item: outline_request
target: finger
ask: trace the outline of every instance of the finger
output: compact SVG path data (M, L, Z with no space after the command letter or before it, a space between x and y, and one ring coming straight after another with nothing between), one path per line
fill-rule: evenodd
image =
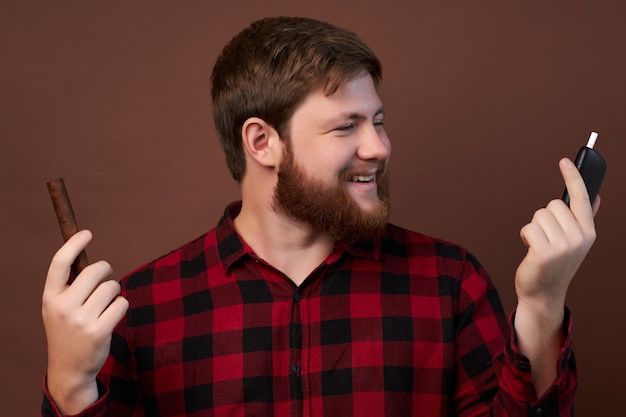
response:
M555 199L550 202L546 208L547 210L558 224L563 234L564 233L563 237L580 235L581 231L581 226L576 219L568 206L560 199ZM555 239L559 236L555 235Z
M91 232L87 230L82 230L71 237L54 255L50 264L44 288L44 292L60 293L66 287L70 272L71 266L74 261L80 252L86 248L92 238Z
M66 302L74 307L79 307L92 296L93 292L103 283L109 279L113 272L112 266L105 261L99 261L86 267L70 287L66 293L68 296Z
M597 195L595 199L592 208L594 218L595 216L599 210L601 204L601 200L600 195Z
M530 249L535 250L541 251L549 246L549 242L547 237L544 231L538 224L531 222L523 227L520 232L520 236L525 245Z
M82 308L85 315L87 317L94 320L101 316L101 315L116 297L120 294L121 290L120 284L114 280L108 280L99 284L93 291L85 302Z
M562 242L566 233L563 223L567 223L569 217L572 229L575 225L579 230L579 228L571 213L565 204L561 200L561 203L567 212L558 213L562 207L558 207L558 202L553 201L545 208L537 210L532 220L532 223L538 226L544 234L548 244L553 245Z
M102 331L108 334L112 333L114 329L117 324L123 317L126 313L129 307L129 303L128 300L121 296L117 296L114 300L102 313L99 319L99 322L102 327Z
M570 196L570 209L580 225L586 230L594 228L593 213L587 190L583 179L575 165L568 158L562 158L559 164L562 175L568 192Z

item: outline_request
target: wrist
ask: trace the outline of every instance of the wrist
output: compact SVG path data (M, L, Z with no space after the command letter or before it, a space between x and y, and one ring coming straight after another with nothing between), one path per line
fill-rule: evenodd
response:
M561 327L565 314L565 302L564 298L521 297L519 297L516 309L515 322L517 323L519 319L532 322L537 327L547 329L552 328L556 329Z
M531 356L538 354L545 349L551 350L560 348L563 344L565 332L563 326L565 315L565 307L563 303L553 303L547 304L539 302L524 300L519 300L516 310L513 324L516 337L522 353Z
M46 386L50 397L62 415L71 415L79 413L94 403L99 399L99 394L97 382L95 380L78 382L71 378L65 378L61 375L48 372L46 380Z

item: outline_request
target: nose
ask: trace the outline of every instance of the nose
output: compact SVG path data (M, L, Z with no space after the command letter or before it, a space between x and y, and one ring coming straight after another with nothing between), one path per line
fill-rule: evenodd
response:
M359 145L357 152L358 157L363 160L385 160L389 157L391 149L390 142L382 126L371 125L367 127L363 133Z

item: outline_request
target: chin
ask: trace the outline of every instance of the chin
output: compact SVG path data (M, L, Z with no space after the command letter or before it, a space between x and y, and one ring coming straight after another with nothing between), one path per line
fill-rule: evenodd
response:
M379 206L381 201L377 195L373 196L363 197L364 196L357 197L351 196L354 203L358 207L363 211L367 213L371 213L377 210Z
M377 207L378 207L377 202L366 202L368 203L357 202L356 204L360 209L363 212L367 214L371 214L375 212Z

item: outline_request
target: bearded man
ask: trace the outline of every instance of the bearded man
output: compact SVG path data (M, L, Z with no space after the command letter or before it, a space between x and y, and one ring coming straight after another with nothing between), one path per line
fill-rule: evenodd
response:
M240 184L242 201L230 204L215 229L126 276L119 285L106 279L111 268L103 261L86 268L70 287L66 284L71 262L92 238L88 231L79 232L58 251L51 264L42 302L49 349L49 360L42 411L45 415L124 416L511 416L571 415L577 373L571 349L571 318L563 303L569 283L595 238L592 208L581 178L571 161L561 160L561 171L571 196L571 210L559 199L540 210L521 233L530 250L515 274L518 307L507 321L494 286L476 258L459 246L388 224L389 196L387 169L391 148L384 126L384 108L376 90L383 74L379 60L356 35L323 22L301 18L270 18L257 21L237 35L222 51L212 73L214 119L232 176Z

